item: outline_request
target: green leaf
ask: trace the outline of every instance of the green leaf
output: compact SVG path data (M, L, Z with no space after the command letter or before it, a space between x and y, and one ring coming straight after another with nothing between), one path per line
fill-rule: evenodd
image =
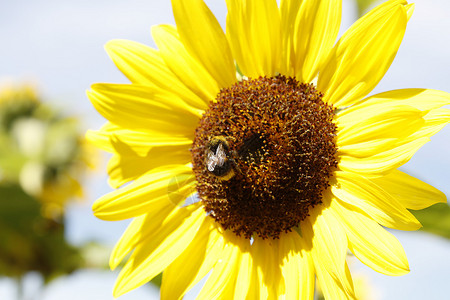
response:
M150 283L159 288L161 287L162 279L162 273L159 274L150 281Z
M356 0L358 7L358 16L361 17L368 9L371 5L377 2L380 2L377 0Z
M416 211L411 211L421 223L423 226L422 230L438 235L443 237L450 238L450 206L446 203L439 203L425 209Z

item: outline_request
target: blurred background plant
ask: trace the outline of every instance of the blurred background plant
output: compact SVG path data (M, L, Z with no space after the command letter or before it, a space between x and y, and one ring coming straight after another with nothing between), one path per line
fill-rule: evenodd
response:
M11 277L17 281L19 299L23 293L21 283L23 276L32 271L37 272L42 276L44 284L61 275L68 274L85 265L80 249L69 244L65 237L65 205L68 200L83 197L83 190L79 181L88 168L93 168L95 164L95 150L84 143L77 119L72 117L67 117L57 110L41 102L34 88L30 85L12 86L0 87L0 275Z

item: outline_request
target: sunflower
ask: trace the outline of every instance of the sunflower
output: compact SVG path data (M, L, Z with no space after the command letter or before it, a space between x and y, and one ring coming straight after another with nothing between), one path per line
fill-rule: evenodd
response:
M382 227L416 231L421 225L407 209L421 209L446 200L445 195L429 185L396 169L409 160L415 152L450 121L450 110L439 108L450 103L450 94L426 89L405 89L386 92L365 98L381 79L394 59L413 11L413 5L401 0L392 0L378 6L355 23L335 44L341 19L341 1L305 1L281 0L279 7L276 0L227 0L228 13L225 34L203 0L172 0L176 26L160 25L151 29L158 50L125 39L109 42L105 48L116 65L130 80L132 84L95 84L87 94L98 112L109 121L99 131L88 131L87 138L99 147L113 154L108 166L111 185L117 189L97 200L92 209L98 218L111 221L134 218L111 254L110 265L113 270L129 255L114 287L114 295L119 296L147 282L163 271L161 299L179 299L209 273L198 299L262 299L282 297L289 299L312 299L318 283L327 299L356 298L346 259L347 250L374 270L388 275L402 275L410 272L406 256L398 240Z

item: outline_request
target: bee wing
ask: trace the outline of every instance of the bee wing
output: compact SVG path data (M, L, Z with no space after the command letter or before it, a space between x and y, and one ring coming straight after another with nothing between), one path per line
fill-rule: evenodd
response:
M217 148L215 156L216 156L217 162L218 165L223 166L225 164L227 157L225 150L222 144L219 144L219 146Z
M225 150L222 144L219 144L216 150L216 154L211 151L208 152L206 162L207 160L207 167L210 172L213 172L217 166L222 166L225 164L227 157L225 151Z
M216 154L215 155L212 151L208 151L207 155L207 159L206 159L208 171L213 172L218 163L218 160Z

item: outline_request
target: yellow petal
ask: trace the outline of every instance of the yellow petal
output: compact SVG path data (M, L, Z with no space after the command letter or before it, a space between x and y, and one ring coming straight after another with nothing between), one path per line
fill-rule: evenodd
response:
M366 141L351 144L341 145L338 148L337 156L344 156L346 155L358 158L362 158L367 157L380 152L385 151L394 146L398 140L398 138L380 138L372 140Z
M177 208L165 219L163 224L148 237L142 240L135 249L119 275L113 293L115 298L149 281L161 272L176 258L181 254L190 243L194 237L206 216L202 207L198 205L191 208Z
M114 148L110 140L110 135L107 130L110 126L113 126L118 128L120 127L116 126L109 122L108 122L104 124L100 130L88 130L86 133L85 137L87 141L91 144L95 145L98 148L104 151L112 153L114 152Z
M92 91L88 92L89 97L97 111L110 121L125 128L171 133L177 135L194 136L194 130L198 124L199 116L197 111L188 105L181 99L170 93L163 93L145 86L136 85L112 84L96 84L92 86Z
M447 200L445 194L428 184L414 177L400 171L396 170L382 177L371 179L374 183L397 199L399 202L407 208L417 210L423 209L437 203L446 203Z
M236 80L236 76L234 63L230 48L226 38L219 24L214 16L206 5L202 0L192 0L188 1L180 0L172 0L173 11L179 35L182 42L190 54L198 60L204 67L217 81L221 88L231 86Z
M404 105L398 106L388 106L383 109L373 110L369 113L366 110L362 111L357 110L353 113L338 117L338 134L337 145L340 152L347 155L360 157L365 154L367 156L376 154L390 145L394 145L395 139L406 137L419 129L426 122L421 118L425 113L413 107ZM384 140L385 142L380 149L375 148L374 152L368 153L366 148L347 147L356 144L374 141L375 140Z
M331 273L327 272L326 268L322 265L316 265L315 269L317 277L318 285L323 293L325 299L342 300L347 300L351 299L356 300L356 295L355 297L354 290L352 293L346 292L344 288L342 283L334 277ZM353 284L350 272L347 264L345 262L344 269L345 274L346 278L346 281L350 283L353 289Z
M96 131L92 130L88 130L86 134L86 139L91 143L95 145L101 149L111 153L114 153L118 147L117 144L123 144L130 148L133 152L142 157L147 156L149 152L153 147L166 146L179 146L183 145L186 146L186 152L191 147L192 141L190 137L177 136L163 132L158 135L154 133L150 133L147 131L142 131L125 129L111 123L106 123L100 130Z
M399 142L398 144L407 143L424 137L428 138L432 136L441 130L445 126L450 123L450 109L433 109L424 116L425 124L421 128Z
M395 102L382 104L373 102L369 103L364 102L364 103L355 105L351 107L338 112L336 115L337 117L337 123L338 127L341 131L345 128L349 129L353 126L356 126L360 123L370 118L374 119L375 121L379 121L379 119L386 118L391 114L401 114L403 110L407 114L416 114L423 117L426 113L412 105L409 105L405 102Z
M157 50L142 44L133 41L125 40L112 40L105 45L105 49L117 67L132 83L141 84L150 84L167 85L167 81L174 85L177 83L176 79L160 57Z
M422 226L413 215L395 198L371 181L359 175L353 173L337 171L336 174L337 183L331 186L332 193L343 203L350 209L364 212L380 224L386 227L403 230L417 230Z
M412 15L414 11L415 5L416 4L413 3L409 4L405 6L407 10L407 14L408 22L412 16Z
M160 84L166 84L168 81L175 85L175 82L171 82L174 78L169 69L168 70L163 61L158 54L158 51L150 47L133 41L123 40L112 40L105 45L105 49L117 67L132 83L143 84L154 84L155 79Z
M107 170L109 177L108 183L114 188L120 187L124 184L135 179L149 171L159 167L164 167L168 165L185 165L191 161L190 153L184 145L180 146L169 146L155 147L149 150L146 157L139 156L128 146L120 141L116 141L114 151L115 153L109 161L107 166Z
M301 82L311 82L317 75L329 53L335 43L339 30L341 18L342 0L319 0L315 1L303 1L297 16L292 34L292 44L294 49L293 66L296 78Z
M311 253L318 281L324 293L326 299L354 299L355 297L352 279L346 263L347 243L347 237L339 221L335 217L329 207L326 208L319 206L310 211L310 216L302 225L301 230L306 240L312 241Z
M206 217L197 234L185 251L177 258L164 270L161 288L161 299L165 299L169 300L182 298L184 294L197 284L215 265L218 260L221 259L224 246L224 240L221 233L218 230L217 226L212 218Z
M269 298L268 292L264 285L262 285L261 281L260 281L258 272L259 272L257 267L253 262L253 258L252 260L252 268L250 274L250 278L248 282L248 291L247 296L245 299L251 300L252 299L262 299L260 300L267 299Z
M281 43L281 52L280 73L289 76L295 76L294 66L296 59L293 43L293 36L296 29L295 25L297 17L302 1L290 0L280 0L280 7L281 21L280 25Z
M310 253L305 250L306 246L304 242L295 230L282 236L279 241L279 252L281 263L281 268L286 288L285 299L313 299L314 297L315 276L314 267Z
M155 89L159 89L170 92L185 100L189 104L197 108L206 109L208 102L198 96L183 84L183 81L176 77L174 73L170 70L158 51L154 49L136 42L124 40L114 40L107 43L105 47L109 55L121 72L130 79L131 83L147 85Z
M222 256L216 264L208 279L196 299L203 299L207 300L212 299L232 299L235 289L237 275L240 271L239 269L242 253L242 252L247 246L245 245L248 241L244 239L235 238L233 242L228 242L225 246Z
M134 218L125 231L119 240L114 247L110 257L109 264L111 270L114 270L120 263L124 258L137 244L140 240L140 233L146 220L146 215L142 215Z
M411 159L417 150L431 139L424 137L418 139L395 147L371 156L361 158L352 156L347 154L341 154L339 158L339 169L342 170L361 174L367 177L377 177L382 176L401 166Z
M156 231L159 227L173 211L175 207L166 205L161 207L156 206L145 214L134 218L120 239L116 244L111 254L109 262L110 267L113 271L131 251L142 241Z
M342 117L348 114L358 111L362 112L362 111L382 109L382 107L404 105L408 105L416 108L422 111L427 111L441 107L445 105L450 105L450 93L429 89L400 89L377 94L367 98L360 103L351 107L345 109L338 113L338 116Z
M404 128L406 124L399 118L400 124L393 125L391 133L379 132L379 140L368 143L350 144L344 139L343 132L339 132L338 145L340 154L356 157L364 157L371 153L386 151L387 147L405 149L402 145L410 143L422 139L425 143L428 138L435 134L450 122L450 110L446 109L436 109L442 106L450 104L450 94L441 91L421 89L406 89L387 92L370 97L360 103L342 111L337 114L338 123L340 127L346 127L354 129L354 136L359 135L356 131L360 130L357 121L371 118L375 113L381 115L397 110L402 110L401 114L405 114L405 119L411 120L411 126L408 128ZM423 124L417 128L420 122L417 118L414 122L413 115L407 116L407 111L412 109L404 107L406 105L422 111ZM391 139L395 136L391 134L397 132L396 139ZM362 137L366 135L361 132Z
M398 50L406 28L407 16L405 7L400 4L391 6L381 5L359 20L345 33L331 52L328 60L319 74L318 83L318 90L324 93L324 100L338 107L344 107L356 103L371 91L383 77L391 64Z
M210 101L214 100L220 88L215 78L210 75L200 63L199 61L189 54L181 41L177 31L172 25L158 25L152 27L152 35L155 42L160 50L160 54L169 68L179 80L197 95L202 98L205 105L208 105ZM204 105L203 109L208 108Z
M237 267L237 272L238 272L236 280L236 284L233 297L229 299L246 299L249 292L249 286L251 283L252 277L253 261L251 255L249 251L241 251L241 255L239 264Z
M167 206L175 207L179 203L184 200L195 191L195 178L190 167L186 166L179 166L170 168L166 166L160 170L157 169L148 173L129 185L109 193L101 197L94 203L93 208L95 216L103 220L121 220L141 215L146 213L151 210L162 209Z
M254 240L251 251L254 265L254 270L259 282L259 299L277 299L286 293L285 285L282 276L280 265L279 245L279 241L277 240L268 239L264 240L258 237L254 237Z
M361 213L346 208L340 205L338 201L332 201L331 207L335 213L335 217L340 220L349 240L349 248L359 260L374 270L383 274L393 276L397 276L407 274L409 270L408 262L403 248L398 240L373 220Z
M228 13L226 34L234 56L241 71L248 77L269 76L274 76L278 70L280 47L280 16L276 0L251 0L245 1L227 0Z

